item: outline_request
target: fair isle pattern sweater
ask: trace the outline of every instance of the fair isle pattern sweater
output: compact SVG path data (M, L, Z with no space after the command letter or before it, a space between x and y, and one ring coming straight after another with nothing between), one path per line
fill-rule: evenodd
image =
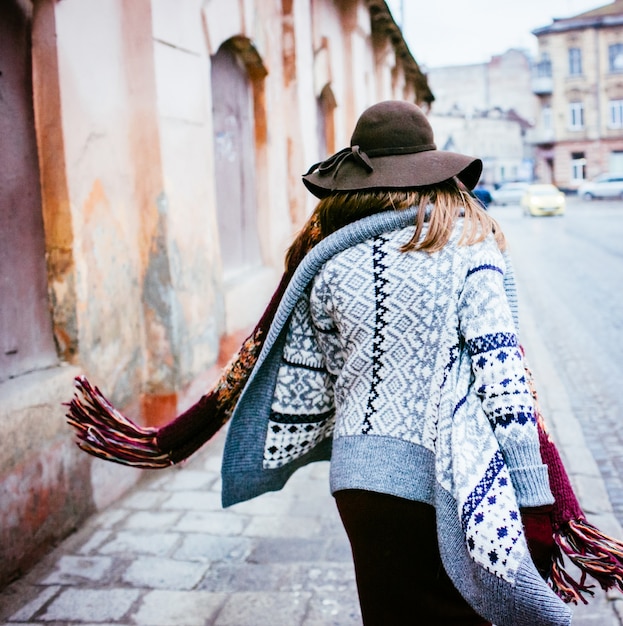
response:
M569 624L569 611L543 582L531 563L522 530L519 506L536 506L552 502L546 469L541 462L532 405L505 282L509 284L505 261L492 238L472 246L457 246L461 222L444 250L433 254L399 251L414 231L406 215L368 218L335 234L310 253L291 282L297 287L284 296L284 312L276 316L269 347L265 347L233 416L223 461L223 500L225 505L280 487L299 465L331 456L331 491L348 488L368 489L431 503L437 510L440 549L445 568L459 590L480 614L497 624Z

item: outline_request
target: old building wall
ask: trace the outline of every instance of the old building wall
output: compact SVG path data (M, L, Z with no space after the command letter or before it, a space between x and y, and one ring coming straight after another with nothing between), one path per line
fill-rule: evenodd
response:
M478 155L483 161L483 172L481 178L485 184L492 185L526 178L530 174L524 162L523 139L520 126L514 121L500 116L479 116L467 117L455 115L440 115L433 112L429 117L439 149L445 149L466 154Z
M621 69L613 56L623 44L623 16L620 3L610 3L585 13L560 20L535 30L538 42L542 69L547 69L546 78L551 88L539 92L541 113L534 141L538 148L543 167L551 169L558 185L568 190L576 190L583 181L612 170L620 171L623 155L621 148L623 129L620 118L621 103L623 99L623 83Z
M153 250L158 237L162 236L163 260L156 255L148 262L143 280L143 302L148 292L154 298L163 298L172 314L172 330L176 337L173 355L176 371L171 378L173 384L164 386L164 393L173 392L212 364L218 353L218 343L224 327L224 308L219 261L220 252L216 224L216 202L211 175L214 169L213 136L209 75L209 53L201 18L201 2L187 2L181 11L179 4L170 0L151 2L152 21L147 23L145 48L141 58L149 59L151 50L155 88L152 98L155 105L152 136L159 138L160 159L162 190L156 200L158 225L151 238ZM153 293L154 286L167 282L156 277L159 271L167 271L170 276L170 293ZM159 383L157 376L151 376L150 386L158 393ZM126 0L128 11L132 10L137 0ZM161 359L154 353L152 371ZM132 31L127 37L132 42Z
M55 6L59 89L61 94L59 121L63 132L67 185L71 215L74 257L76 265L76 302L80 362L96 379L104 380L113 395L127 402L133 389L141 385L144 356L142 352L143 322L141 302L141 256L140 235L145 213L137 210L134 193L134 165L132 146L129 84L124 67L125 51L122 27L124 15L122 1L108 2L97 8L90 1L68 0ZM152 161L147 170L156 169Z
M284 251L315 203L299 177L330 146L333 151L347 145L354 122L363 109L379 99L408 95L417 101L430 101L431 94L412 57L390 53L400 36L384 2L365 0L210 0L6 0L30 7L25 17L32 32L32 120L40 177L48 303L57 356L47 369L30 371L0 382L0 438L9 442L0 453L0 586L32 565L45 550L80 524L93 511L108 505L142 476L140 471L94 459L79 451L65 422L63 403L71 398L73 376L84 372L124 414L142 424L160 425L197 400L265 307L281 273ZM378 32L372 42L371 9L393 30ZM374 51L381 48L387 51L381 60ZM234 215L242 225L232 229Z
M510 49L504 53L494 56L486 63L429 68L427 73L431 87L435 93L434 111L439 114L456 113L460 112L469 115L497 108L507 111L512 109L526 121L534 124L538 109L538 101L531 89L532 61L524 50Z
M511 49L502 54L493 56L488 65L488 74L489 88L491 93L490 100L493 106L506 110L513 110L523 118L532 124L536 122L537 108L537 99L531 90L532 68L532 60L524 50Z
M336 149L340 149L348 138L349 129L348 124L349 119L346 114L350 82L352 78L348 72L348 61L351 57L350 52L344 44L344 25L338 3L313 0L312 5L312 19L314 26L312 30L312 41L315 58L315 93L317 98L324 86L330 87L336 102L336 107L334 115L335 145ZM307 162L311 164L328 155L319 153L315 145L313 149L308 155Z

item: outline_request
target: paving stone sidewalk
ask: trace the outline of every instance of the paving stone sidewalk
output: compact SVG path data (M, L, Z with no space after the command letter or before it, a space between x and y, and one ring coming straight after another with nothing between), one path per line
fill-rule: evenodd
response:
M286 626L361 625L349 545L328 489L328 463L315 464L298 472L284 490L223 510L220 504L220 463L223 435L219 435L185 465L155 472L113 506L94 517L22 579L0 594L0 622L13 625L109 624L135 626Z
M316 464L298 471L282 491L222 510L220 503L220 463L224 432L182 466L153 472L117 503L92 518L25 576L0 593L0 622L6 626L352 626L361 624L349 546L328 488L328 463ZM541 403L589 520L619 538L622 530L615 518L596 464L583 441L583 436L548 354L541 349L538 334L528 312L523 318L527 349L540 389ZM572 626L620 626L623 613L622 595L598 592L593 603L576 608Z

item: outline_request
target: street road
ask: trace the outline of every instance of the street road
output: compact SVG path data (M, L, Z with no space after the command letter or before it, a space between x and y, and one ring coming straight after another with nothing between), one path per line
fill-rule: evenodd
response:
M583 202L575 197L568 197L567 215L558 217L526 217L517 206L491 207L490 212L500 223L508 239L519 287L520 302L528 303L539 328L542 339L553 360L570 399L572 409L582 428L586 441L601 471L617 520L623 522L623 201L603 201Z

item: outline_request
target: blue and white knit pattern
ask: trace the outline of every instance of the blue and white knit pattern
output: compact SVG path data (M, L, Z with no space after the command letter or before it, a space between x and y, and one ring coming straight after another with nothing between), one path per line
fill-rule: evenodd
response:
M414 272L413 255L404 255L398 248L411 236L413 229L409 228L401 232L383 236L352 248L328 262L313 281L311 312L315 326L325 328L339 323L340 334L320 334L318 340L322 351L330 356L335 342L343 342L343 364L335 389L337 403L340 408L340 418L336 428L335 437L363 434L396 437L433 450L437 430L428 428L428 420L421 418L425 414L433 420L439 409L440 393L449 375L447 364L457 352L458 342L456 337L442 337L439 332L420 332L428 326L443 327L451 294L431 279L431 270L451 273L453 263L450 255L437 255L433 264L429 255L421 255L422 267ZM441 349L449 361L442 363L438 358Z
M307 298L301 298L294 309L283 353L278 377L279 383L275 389L265 447L264 464L265 468L277 468L292 460L301 457L320 441L331 436L334 423L333 376L326 370L324 357L318 348L309 313Z
M461 521L472 557L490 572L512 581L525 549L515 492L523 504L543 504L549 497L545 469L541 462L531 394L528 388L513 320L503 285L505 264L493 238L471 247L458 247L459 228L445 249L433 254L400 252L400 247L412 237L413 226L357 244L330 259L312 281L312 289L297 303L289 328L274 397L264 459L265 467L274 467L299 457L322 438L332 435L336 444L332 458L332 490L362 487L361 470L354 485L348 468L352 458L343 449L351 445L369 456L364 436L391 438L435 452L437 445L462 451L457 460L437 459L437 480L451 492L461 491ZM401 496L401 485L387 485L387 490ZM522 474L514 492L511 486L516 471Z
M365 488L427 502L436 507L439 547L443 563L454 585L480 615L499 626L569 626L572 614L538 574L530 558L519 518L519 507L552 502L546 467L542 465L522 374L520 356L513 341L517 317L509 308L513 280L493 239L473 246L456 246L456 233L447 249L436 254L399 253L397 247L411 236L415 210L370 215L324 239L303 259L282 298L258 360L231 418L223 457L222 499L224 507L282 487L297 468L314 461L331 459L331 488ZM382 299L382 307L377 306L374 294Z

